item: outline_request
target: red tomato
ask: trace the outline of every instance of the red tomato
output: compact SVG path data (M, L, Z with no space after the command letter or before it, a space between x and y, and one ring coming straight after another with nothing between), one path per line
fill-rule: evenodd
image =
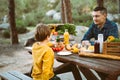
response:
M65 46L61 46L62 50L64 47Z
M60 48L56 47L56 51L59 51L59 49Z
M58 50L59 51L63 50L59 47Z
M55 51L55 48L53 46L52 50Z
M56 52L60 51L65 47L52 47L53 51L57 51Z

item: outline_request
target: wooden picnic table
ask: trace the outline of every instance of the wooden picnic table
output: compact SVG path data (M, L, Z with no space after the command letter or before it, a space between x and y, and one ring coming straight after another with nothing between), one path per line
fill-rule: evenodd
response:
M95 74L93 74L93 71L92 73L91 69L95 71L96 71L96 72L101 79L102 80L117 80L117 79L120 74L120 61L118 60L104 59L98 58L82 57L77 54L73 54L65 56L56 54L55 55L56 60L63 63L63 64L58 67L54 69L54 71L56 74L60 74L66 72L72 71L73 73L73 77L74 75L75 80L82 80L81 76L79 72L79 69L87 79L88 80L99 80L98 77L97 78Z
M88 80L99 80L99 79L93 72L92 70L91 72L91 69L95 71L101 79L102 80L117 80L117 79L120 74L120 60L105 59L101 58L97 58L85 57L79 56L79 54L64 55L65 56L61 55L58 55L55 51L55 58L58 62L62 62L63 64L55 68L54 69L54 73L56 74L60 74L68 72L72 72L75 79L76 80L82 80L80 73L80 72L83 73L83 74L86 78ZM31 55L32 51L31 53L31 48L28 51Z

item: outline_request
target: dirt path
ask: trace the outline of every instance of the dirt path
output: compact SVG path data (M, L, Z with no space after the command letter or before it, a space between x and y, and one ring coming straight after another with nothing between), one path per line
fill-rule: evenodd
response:
M5 72L9 70L17 70L22 72L25 73L29 72L31 69L32 61L32 57L28 52L28 50L24 48L24 44L25 40L26 40L31 37L32 37L32 34L34 34L34 31L30 32L25 34L19 35L19 40L20 44L19 45L15 45L13 46L9 44L4 44L0 42L0 73L3 72Z
M0 72L5 72L9 70L17 70L22 72L25 73L30 71L32 62L32 58L30 54L28 53L26 49L24 49L24 47L20 45L15 45L14 47L9 45L5 45L5 46L0 45Z

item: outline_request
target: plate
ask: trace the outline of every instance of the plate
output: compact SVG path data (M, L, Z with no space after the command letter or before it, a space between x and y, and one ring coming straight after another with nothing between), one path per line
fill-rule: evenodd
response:
M32 47L25 47L25 49L30 50L32 50Z
M84 50L84 52L91 52L91 53L95 51L93 50Z
M68 55L72 54L72 53L68 51L63 51L65 52L62 51L57 53L59 55Z

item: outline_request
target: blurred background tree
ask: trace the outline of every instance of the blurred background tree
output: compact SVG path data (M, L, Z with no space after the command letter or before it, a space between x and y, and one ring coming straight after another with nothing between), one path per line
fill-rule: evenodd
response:
M18 44L19 43L18 40L18 36L16 28L15 14L15 1L13 0L8 0L9 6L8 4L9 11L8 18L9 16L8 20L9 18L10 29L11 37L10 35L11 39L11 43L14 44Z

